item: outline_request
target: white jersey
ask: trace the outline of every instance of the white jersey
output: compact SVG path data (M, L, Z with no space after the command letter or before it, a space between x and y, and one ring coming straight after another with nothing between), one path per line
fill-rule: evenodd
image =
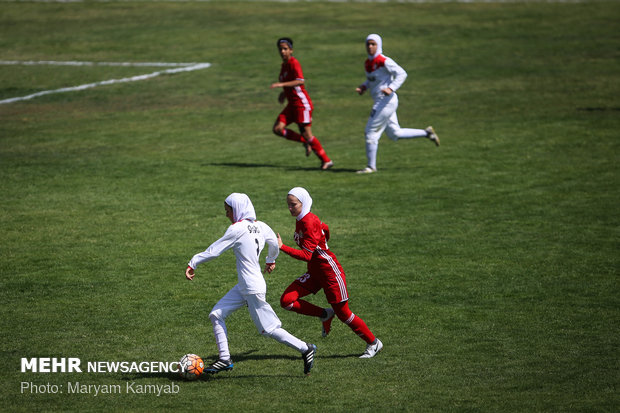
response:
M394 92L401 87L407 77L407 72L392 59L379 53L375 58L366 60L365 65L366 76L367 80L363 84L369 91L375 102L381 100L385 95L382 90L389 87Z
M238 283L242 294L255 294L266 293L266 286L259 260L261 251L268 244L268 254L265 263L274 263L279 253L279 249L276 235L268 225L260 221L246 220L233 223L227 230L223 237L216 241L203 252L193 256L188 265L194 269L198 265L217 257L227 250L232 248L236 258L236 264L238 276Z

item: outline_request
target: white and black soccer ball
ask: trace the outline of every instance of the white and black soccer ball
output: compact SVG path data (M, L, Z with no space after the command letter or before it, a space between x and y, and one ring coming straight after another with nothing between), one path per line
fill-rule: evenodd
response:
M198 355L194 354L186 354L180 359L179 364L179 371L180 376L186 380L195 380L203 373L204 369L204 363L202 359Z

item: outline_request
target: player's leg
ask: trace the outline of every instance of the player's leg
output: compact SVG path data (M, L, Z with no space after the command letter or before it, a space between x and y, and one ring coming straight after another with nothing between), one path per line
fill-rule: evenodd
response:
M368 344L372 343L376 338L361 318L353 313L349 308L348 301L343 301L343 302L331 304L338 319L347 325Z
M306 343L291 334L281 327L281 322L270 305L265 301L265 294L253 294L246 297L249 313L259 332L263 335L271 338L300 352L304 363L304 373L308 375L314 363L314 356L316 352L316 347L314 344Z
M360 358L368 358L372 357L383 348L382 342L374 336L374 335L367 326L363 319L353 313L349 308L347 300L339 303L333 303L332 306L337 316L342 322L346 324L359 336L367 343L367 348Z
M225 370L232 370L233 364L230 355L227 336L227 330L225 320L230 314L245 305L245 301L242 295L240 294L238 285L236 285L221 299L214 306L209 315L212 324L219 355L219 359L215 362L204 369L208 372L215 373Z
M392 113L390 108L387 105L389 99L384 99L374 105L365 128L366 151L367 159L367 167L357 172L360 173L369 173L376 172L376 161L379 141L381 136L387 125L389 118Z
M430 135L427 130L423 129L405 128L401 128L399 124L397 115L395 110L389 119L387 126L385 130L387 136L392 140L397 141L400 139L427 138L430 138Z
M386 115L389 114L387 125L385 131L389 138L395 141L402 139L427 138L439 146L439 139L431 125L425 129L409 128L401 128L397 117L398 99L397 95L393 94L391 99L386 107Z
M274 124L272 129L273 133L279 136L283 137L288 140L304 143L306 143L305 139L298 133L286 127L295 120L291 109L288 105L278 116Z
M280 304L284 309L308 316L321 317L323 314L323 308L317 306L307 301L299 299L310 294L314 294L321 288L309 274L304 274L304 275L291 283L283 293L280 299Z
M321 169L324 170L331 168L333 166L333 162L327 155L320 141L312 133L311 126L310 122L305 124L299 124L299 128L303 138L305 139L308 145L321 161Z
M320 254L325 259L319 262L320 272L319 269L312 269L323 276L320 279L328 302L331 306L336 316L367 343L366 355L370 347L376 349L374 354L382 348L382 344L373 334L362 319L356 315L349 309L348 302L348 291L346 283L346 275L342 267L334 254L327 251L321 251Z

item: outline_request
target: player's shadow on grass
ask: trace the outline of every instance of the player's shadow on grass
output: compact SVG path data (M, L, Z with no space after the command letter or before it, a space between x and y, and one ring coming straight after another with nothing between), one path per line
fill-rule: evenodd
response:
M266 360L291 360L296 361L301 360L301 356L297 355L287 355L273 354L271 355L267 354L265 355L258 355L243 357L238 356L233 358L235 363L240 362L251 360L257 360L255 361ZM321 356L319 353L316 358L320 360L321 358L328 359L335 359L356 357L360 356L356 354L346 355L337 355Z
M241 363L245 361L256 360L256 361L265 360L283 360L300 361L302 356L296 355L274 354L254 354L258 350L251 350L244 353L231 355L234 363ZM123 375L120 380L131 381L154 378L165 378L171 381L176 381L181 382L186 381L176 372L160 372L156 373L138 373ZM360 354L334 354L323 356L317 354L317 362L321 359L336 359L357 358ZM226 372L214 375L204 373L198 380L210 380L218 378L223 378L227 376ZM217 360L217 355L202 357L206 365L210 363L206 360ZM246 378L253 377L275 377L271 374L262 376L258 375L248 376L242 376ZM289 375L280 375L283 377L292 377Z
M332 173L340 173L344 172L349 173L355 172L357 170L333 167L326 171L322 171L316 166L311 167L301 166L284 165L272 164L263 164L251 162L246 163L240 162L213 162L211 163L202 164L205 166L219 166L223 167L246 168L265 168L282 169L292 171L314 171Z

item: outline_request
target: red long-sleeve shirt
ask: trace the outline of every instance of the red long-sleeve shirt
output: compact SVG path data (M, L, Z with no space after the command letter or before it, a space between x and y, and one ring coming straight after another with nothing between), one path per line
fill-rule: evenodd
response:
M314 252L318 250L328 251L327 241L329 240L329 227L325 224L314 214L309 211L301 220L297 221L294 236L295 241L300 249L293 248L283 244L280 250L296 259L308 262L312 259Z

